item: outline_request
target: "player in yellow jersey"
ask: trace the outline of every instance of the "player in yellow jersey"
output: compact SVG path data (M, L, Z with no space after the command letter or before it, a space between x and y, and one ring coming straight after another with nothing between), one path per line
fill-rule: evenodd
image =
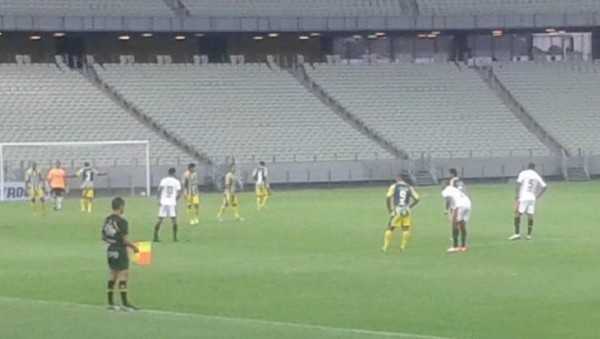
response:
M187 211L190 225L194 225L199 224L200 205L199 184L199 179L195 163L190 163L187 170L183 175L182 181L183 183L184 195L186 203Z
M267 201L271 194L270 186L268 180L268 169L264 161L260 161L258 166L253 172L253 177L255 181L255 188L257 200L257 210L260 211L266 207Z
M45 196L44 181L41 171L37 168L37 164L33 162L30 167L25 173L25 182L28 196L30 200L32 209L34 214L37 214L38 210L45 214L46 212Z
M243 221L243 219L240 215L239 210L239 199L236 193L236 186L239 180L236 173L235 165L232 165L229 170L225 177L224 184L224 196L223 201L218 213L217 217L220 222L224 221L222 218L224 211L225 213L226 208L231 207L233 210L236 221Z
M93 201L95 197L95 187L94 185L96 177L106 175L106 173L101 173L91 166L89 162L85 162L84 167L78 170L76 174L81 181L81 188L82 192L81 201L81 212L91 213L93 208Z
M393 233L396 228L400 228L402 232L402 236L400 248L403 252L411 236L412 226L412 216L411 209L415 207L419 202L419 196L413 187L406 182L402 175L398 175L394 184L389 187L386 197L386 203L388 211L390 215L390 221L384 235L384 243L382 251L386 252L388 250L393 238Z

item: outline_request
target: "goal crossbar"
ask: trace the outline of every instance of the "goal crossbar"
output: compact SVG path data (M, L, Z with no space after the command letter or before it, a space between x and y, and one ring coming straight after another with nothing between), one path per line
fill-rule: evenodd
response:
M150 147L150 142L147 140L134 140L132 141L92 141L70 142L20 142L0 143L0 201L5 201L5 163L4 152L7 147L48 147L65 146L63 147L92 146L119 145L145 145L145 165L146 179L145 184L146 196L150 196L151 191Z

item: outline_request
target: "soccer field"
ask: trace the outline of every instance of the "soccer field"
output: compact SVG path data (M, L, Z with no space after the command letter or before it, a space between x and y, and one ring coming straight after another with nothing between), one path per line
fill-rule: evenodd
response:
M111 312L104 310L107 272L104 246L99 239L103 217L109 213L109 199L97 200L94 214L79 214L78 200L68 200L64 212L50 212L46 218L32 216L28 204L0 204L0 338L13 339L52 338L118 339L239 338L259 339L278 338L445 338L468 339L598 338L600 321L598 285L600 276L597 239L600 239L598 200L599 183L550 183L549 190L540 203L534 241L506 241L512 233L513 184L468 186L474 203L470 232L470 252L448 255L450 227L443 213L439 187L421 188L422 202L414 211L415 230L407 251L400 254L398 235L390 253L380 253L387 216L384 203L386 187L276 192L266 211L256 212L253 194L241 196L243 224L228 220L218 224L215 215L222 195L203 195L202 224L190 227L180 220L180 243L171 243L170 222L162 228L162 242L153 248L154 263L148 267L133 266L129 298L145 311L135 313ZM126 217L130 222L132 240L150 240L157 210L155 199L127 199Z

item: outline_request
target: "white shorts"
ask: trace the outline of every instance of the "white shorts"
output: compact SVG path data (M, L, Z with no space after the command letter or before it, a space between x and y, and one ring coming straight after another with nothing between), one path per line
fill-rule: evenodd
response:
M533 215L535 214L535 210L536 200L522 200L524 201L519 201L518 206L518 210L519 214L524 214Z
M454 209L454 213L456 214L456 221L459 222L463 222L467 223L470 219L471 212L471 208L463 207L458 207Z
M176 206L172 205L162 205L159 207L159 211L158 216L161 218L175 218L176 216Z

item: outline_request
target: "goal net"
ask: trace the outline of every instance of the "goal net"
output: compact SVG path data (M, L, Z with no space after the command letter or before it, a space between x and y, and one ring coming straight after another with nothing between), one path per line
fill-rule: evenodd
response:
M112 195L121 194L150 195L150 146L149 141L104 141L100 142L45 142L23 143L0 143L0 201L15 200L22 200L26 198L25 173L34 162L44 177L57 161L60 161L68 176L74 176L78 170L88 163L104 175L96 177L95 186L98 192ZM81 183L79 178L70 177L69 181L68 190L72 192L79 192Z

